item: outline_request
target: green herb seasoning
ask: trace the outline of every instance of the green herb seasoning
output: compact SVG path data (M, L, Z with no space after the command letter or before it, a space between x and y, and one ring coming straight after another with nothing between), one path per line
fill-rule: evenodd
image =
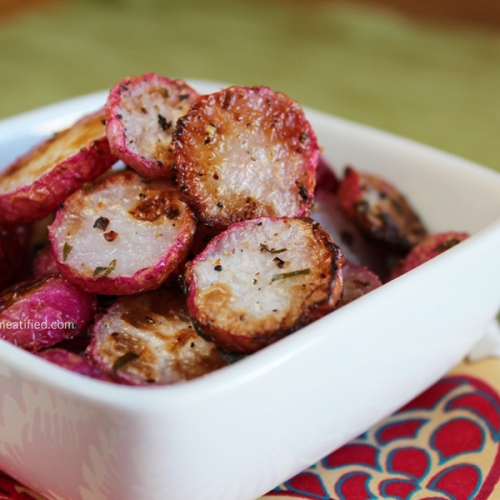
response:
M286 251L287 250L286 248L278 249L271 249L266 245L261 243L260 246L261 251L264 251L273 254L279 254Z
M127 364L138 359L139 359L139 355L136 354L132 352L128 352L123 355L117 358L113 364L112 369L112 375L115 375L117 371Z
M278 274L274 274L271 279L271 282L282 280L299 276L303 275L307 275L310 274L310 268L284 273Z
M96 267L93 273L93 277L108 277L111 273L116 267L116 261L114 258L110 263L108 267Z
M62 256L63 260L63 262L66 262L67 258L68 258L69 254L73 248L73 247L66 242L65 241L63 248Z

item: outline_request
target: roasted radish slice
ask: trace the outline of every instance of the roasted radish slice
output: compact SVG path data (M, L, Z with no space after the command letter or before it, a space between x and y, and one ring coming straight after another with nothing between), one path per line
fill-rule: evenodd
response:
M106 104L107 122L107 132L112 152L125 163L145 177L152 178L174 175L172 154L169 150L173 132L178 118L186 114L193 101L198 97L197 92L181 80L173 80L151 73L139 77L127 78L115 85L111 90Z
M315 200L310 216L319 223L341 247L347 261L358 266L366 267L378 276L381 280L385 281L389 275L390 269L387 252L379 244L366 238L354 222L348 218L340 207L337 192L339 184L334 173L323 159L318 165L315 195Z
M117 174L94 186L92 190L81 189L66 200L49 229L49 236L56 261L62 275L85 290L99 294L116 295L130 294L158 288L185 259L196 227L195 220L187 206L179 199L174 184L164 179L146 181L133 171L125 171Z
M467 232L443 232L429 235L421 242L412 249L408 255L397 264L392 270L390 277L391 280L406 273L456 245L470 236Z
M89 359L81 355L59 348L51 348L38 353L37 356L45 360L74 372L96 379L101 380L111 381L111 378L104 374L99 368L89 361Z
M34 351L54 345L60 341L77 335L92 321L97 310L97 301L95 295L87 293L60 277L52 275L15 285L4 291L0 298L0 338L4 339L29 351Z
M216 93L202 96L193 104L187 115L179 120L172 142L179 184L184 196L201 222L213 228L223 229L235 222L265 216L299 216L308 215L314 192L315 174L319 153L316 137L300 106L284 95L263 87L244 88L232 87Z
M338 197L340 205L348 217L355 222L360 229L368 238L383 243L387 248L397 252L406 253L426 236L426 230L419 218L403 196L391 185L383 179L374 175L360 173L352 167L347 167L344 177L339 188Z
M344 284L342 297L338 305L340 307L345 305L381 286L382 284L377 275L365 267L356 265L346 260L346 261L342 269Z
M91 181L112 166L117 160L110 152L104 124L104 110L100 110L81 119L74 125L40 144L18 159L0 174L0 221L10 225L29 222L43 218L60 205L66 197L86 182Z
M320 225L307 218L270 218L266 217L235 224L212 240L203 252L187 266L186 280L188 287L188 305L191 316L199 332L213 339L218 346L234 352L250 353L264 347L333 310L341 295L343 255Z
M132 385L155 384L171 384L192 379L206 374L226 365L213 343L206 341L196 333L189 317L184 295L178 289L161 289L130 297L122 297L95 323L92 333L92 339L87 352L90 358L106 373L121 381Z

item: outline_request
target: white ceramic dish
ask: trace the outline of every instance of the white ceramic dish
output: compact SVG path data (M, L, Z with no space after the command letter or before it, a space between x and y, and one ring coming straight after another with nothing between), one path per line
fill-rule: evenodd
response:
M54 366L2 341L0 353L0 468L52 500L252 500L332 451L405 403L455 365L475 343L500 307L500 175L461 159L388 134L313 111L307 111L328 159L339 169L350 163L362 170L381 173L407 195L432 231L464 229L475 236L417 269L256 354L222 370L182 385L157 388L129 388L87 379ZM0 122L0 166L7 163L44 135L72 122L78 116L99 107L107 97L102 92L45 108ZM216 84L193 82L202 93L220 88Z

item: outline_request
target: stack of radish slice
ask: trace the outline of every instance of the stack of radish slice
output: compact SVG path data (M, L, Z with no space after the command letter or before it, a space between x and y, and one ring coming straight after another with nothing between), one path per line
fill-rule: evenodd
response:
M301 107L287 96L266 87L232 87L202 96L184 82L149 73L118 82L110 91L106 105L33 148L0 174L0 290L0 337L72 371L101 380L132 385L173 384L204 375L272 343L382 285L378 275L389 275L388 261L403 257L426 236L425 228L402 195L385 180L347 169L344 179L338 179L320 156L316 136ZM46 245L36 253L30 245L30 225L52 215ZM324 212L334 211L333 224L339 235L331 236L310 214L316 195ZM438 253L435 249L396 267L401 273ZM353 240L371 241L369 248L350 247ZM119 159L126 166L110 170ZM368 268L377 261L377 269Z

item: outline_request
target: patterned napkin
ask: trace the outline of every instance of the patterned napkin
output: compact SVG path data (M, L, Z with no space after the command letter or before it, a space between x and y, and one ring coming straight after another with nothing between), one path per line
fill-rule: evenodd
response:
M314 499L319 500L364 500L382 498L405 500L480 500L500 498L500 360L495 359L472 364L464 362L449 374L392 416L374 426L367 432L269 493L262 500Z
M471 364L464 361L450 373L395 414L374 426L362 435L265 495L259 500L365 500L383 498L402 500L482 500L500 498L500 360L492 359ZM46 500L38 494L0 473L0 500Z

